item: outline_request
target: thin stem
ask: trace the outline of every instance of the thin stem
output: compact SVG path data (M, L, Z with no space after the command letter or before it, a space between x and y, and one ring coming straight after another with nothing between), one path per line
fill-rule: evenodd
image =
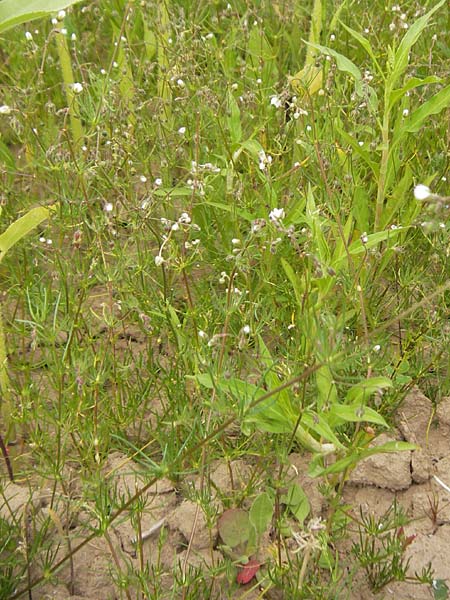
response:
M378 184L376 206L374 229L375 231L379 230L384 207L386 182L390 147L389 133L390 123L390 114L388 106L388 101L390 92L386 87L385 94L385 102L382 126L382 151Z
M1 420L6 431L5 440L5 447L12 441L16 441L16 432L15 425L12 420L13 406L7 365L8 361L3 316L1 302L0 305L0 387L1 399L0 412Z

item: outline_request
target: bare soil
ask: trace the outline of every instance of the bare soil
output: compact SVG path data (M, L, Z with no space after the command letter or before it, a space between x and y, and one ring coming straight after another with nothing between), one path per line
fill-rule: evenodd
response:
M32 600L108 600L126 597L116 573L128 565L148 565L152 581L160 580L160 598L169 597L176 565L186 570L191 566L204 568L206 572L224 560L218 545L217 518L224 509L224 502L232 501L246 485L254 469L250 462L239 460L231 463L219 462L212 463L209 478L212 492L211 509L206 516L189 491L201 485L197 477L177 485L167 479L161 479L147 490L142 498L144 506L139 520L127 513L110 527L105 536L95 538L65 563L52 580L37 587L33 592ZM396 428L388 434L381 435L372 442L378 444L390 439L402 439L418 444L419 450L371 456L356 467L345 486L343 498L357 519L363 514L383 515L395 501L405 509L410 520L405 529L405 536L416 536L405 552L411 576L431 562L436 579L450 580L450 494L436 479L450 485L450 398L443 399L435 410L431 401L416 388L409 393L396 415ZM31 523L29 535L34 535L45 521L51 523L47 536L58 560L99 525L94 502L81 501L81 479L76 470L67 467L65 490L58 488L55 494L44 481L24 484L10 483L4 486L3 497L0 501L0 518ZM377 595L371 592L363 570L355 573L351 587L339 596L350 600L394 598L404 600L422 600L434 598L428 586L404 582L390 583ZM147 481L144 470L122 453L114 452L102 467L102 475L116 491L117 497L128 498ZM313 516L326 516L328 507L319 490L319 482L306 476L309 456L293 452L290 457L289 476L300 483L308 496ZM278 598L280 593L249 590L255 583L238 587L221 576L217 578L215 598L240 598L246 589L246 598ZM358 527L353 523L348 530L348 538L338 545L343 560L354 564L351 552L352 542L357 539ZM42 574L42 565L30 565L31 580ZM143 539L141 555L135 539L140 535ZM128 584L128 591L134 598L133 584Z

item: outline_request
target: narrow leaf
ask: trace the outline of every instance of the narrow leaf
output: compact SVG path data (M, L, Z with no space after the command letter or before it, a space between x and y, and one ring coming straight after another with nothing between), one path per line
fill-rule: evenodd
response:
M249 514L250 522L254 527L258 536L263 535L267 529L272 519L274 506L273 501L267 492L263 492L256 497L250 509Z
M412 47L418 40L423 30L426 28L431 17L437 10L443 6L446 0L442 0L437 4L427 13L415 21L407 31L395 53L393 64L393 70L388 80L388 89L393 87L408 65L409 61L409 53Z
M405 130L410 133L415 133L421 128L427 118L432 115L438 114L450 105L450 85L448 85L424 103L422 106L412 113L405 126Z
M332 56L336 61L337 68L341 71L346 73L352 76L355 81L355 90L360 97L362 94L362 75L359 69L353 62L343 55L328 47L317 44L311 44L308 42L304 42L309 45L319 50L323 54Z

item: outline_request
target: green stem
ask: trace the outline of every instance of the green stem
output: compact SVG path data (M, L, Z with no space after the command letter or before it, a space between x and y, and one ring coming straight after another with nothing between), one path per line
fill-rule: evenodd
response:
M6 432L4 437L6 447L10 441L15 441L16 435L15 425L12 419L13 407L10 384L7 367L8 357L7 359L6 341L2 311L2 307L0 304L0 383L1 403L0 408L1 420Z
M73 89L73 85L75 82L72 67L70 54L65 33L56 32L55 36L60 65L64 83L65 91L69 112L70 126L74 147L79 150L84 138L84 130L79 115L79 104Z
M386 89L385 94L384 112L382 126L382 151L378 183L375 218L374 228L375 232L379 230L384 207L386 182L390 147L389 133L390 121L390 113L388 105L390 90Z

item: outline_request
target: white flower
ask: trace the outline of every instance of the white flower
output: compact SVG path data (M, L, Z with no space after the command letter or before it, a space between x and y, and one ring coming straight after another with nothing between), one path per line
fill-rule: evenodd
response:
M75 33L72 33L71 36L71 41L76 41L77 39L77 37Z
M141 175L140 178L139 178L142 183L146 183L147 181L147 177L145 175Z
M83 90L83 86L81 83L77 82L76 82L72 84L72 89L75 94L80 94Z
M33 40L33 36L32 36L31 32L27 31L26 30L25 35L26 40L31 41Z
M250 326L248 325L244 325L242 329L242 333L246 335L249 335L250 333Z
M154 257L154 260L155 264L157 267L162 265L165 262L163 257L160 255L158 255Z
M277 96L275 95L271 97L270 102L271 105L277 107L275 108L279 108L282 106L282 102L280 98Z
M0 114L4 114L7 115L11 114L12 110L10 106L6 105L1 105L0 108Z
M185 85L184 81L180 78L181 79L178 79L176 83L177 83L178 86L182 88L186 86Z
M181 135L184 135L186 131L186 127L183 126L178 129L178 133Z
M156 178L154 182L154 185L158 187L162 185L162 179L160 178Z
M278 221L284 219L285 215L285 212L283 208L274 208L269 214L269 219L273 222Z
M418 184L414 189L414 197L418 200L425 200L431 195L431 191L429 187L425 185L421 184Z
M113 204L110 202L109 202L105 204L104 207L105 212L112 212L113 210Z
M61 21L65 18L66 14L65 10L60 10L57 14L57 18L60 22Z
M187 212L183 212L180 216L178 222L183 224L187 224L191 223L191 219Z
M409 114L409 110L406 108L405 108L402 113L403 115L403 117L407 117Z
M336 38L335 34L331 34L329 39L330 39L331 42L334 42Z

